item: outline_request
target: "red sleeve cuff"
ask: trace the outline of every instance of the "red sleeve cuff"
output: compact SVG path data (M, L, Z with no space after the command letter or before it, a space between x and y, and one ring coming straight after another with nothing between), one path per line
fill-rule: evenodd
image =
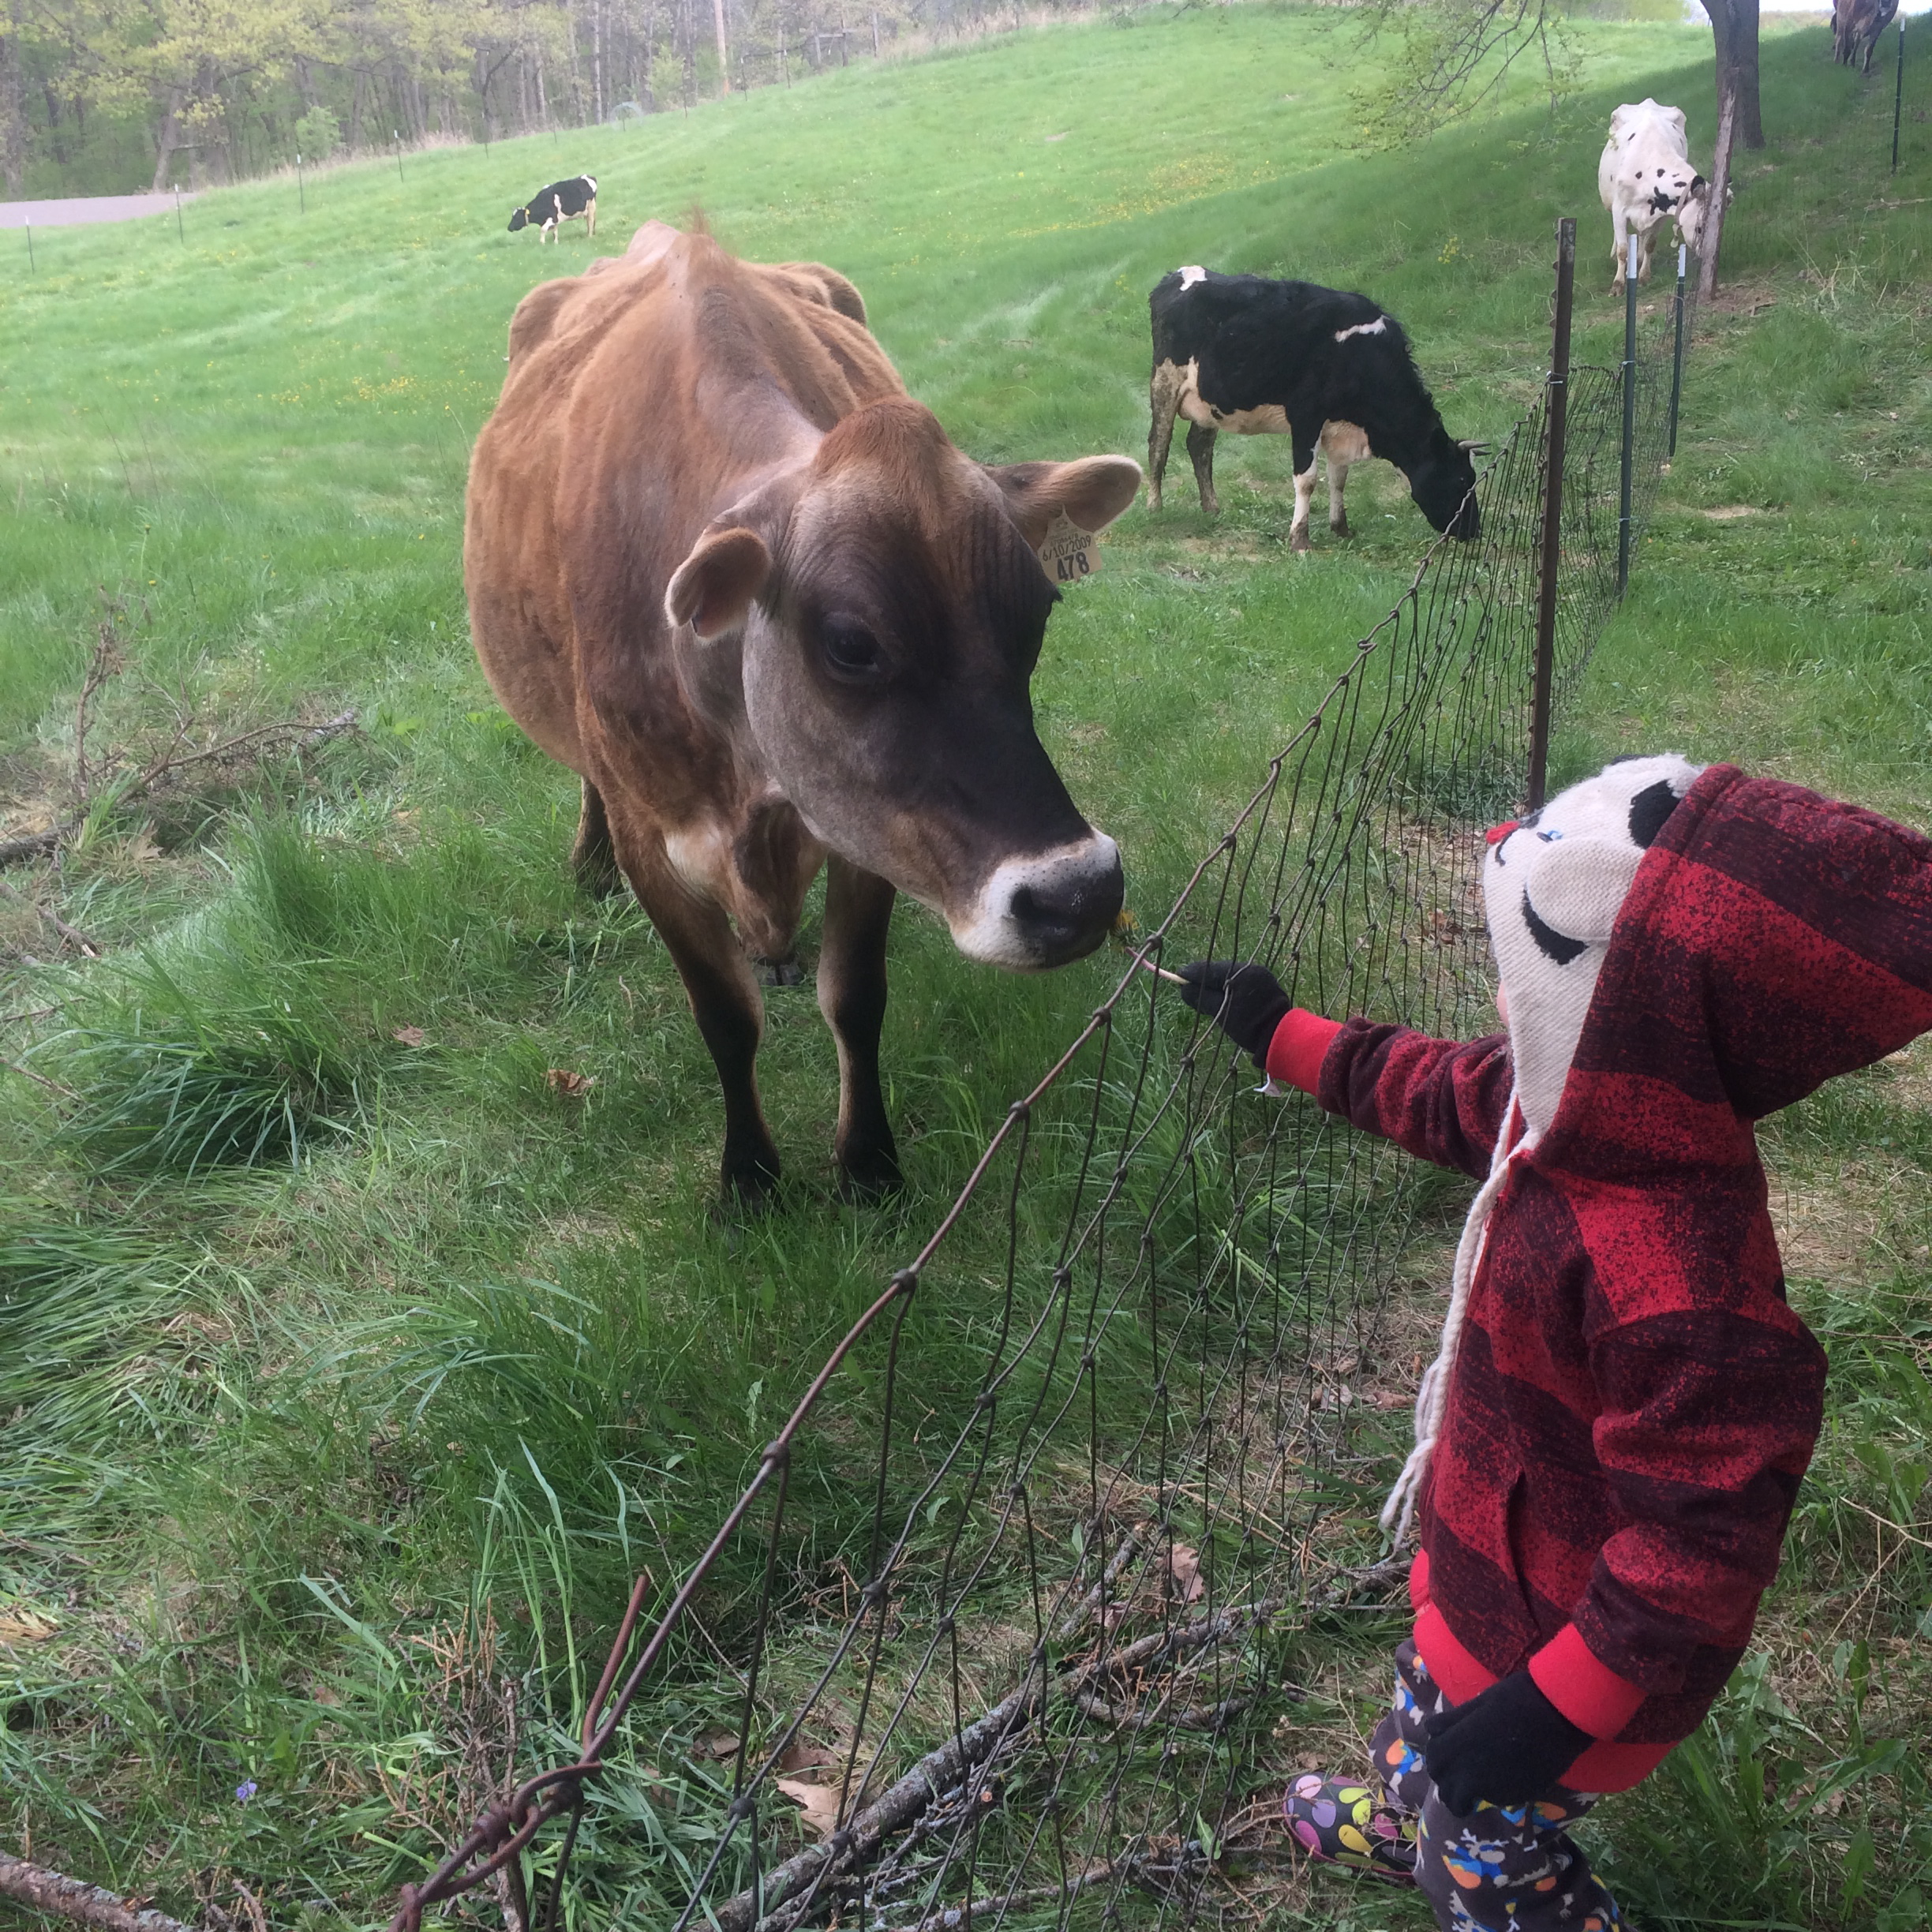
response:
M1342 1028L1341 1024L1302 1009L1294 1008L1280 1021L1272 1037L1266 1056L1266 1071L1272 1079L1294 1085L1312 1095L1316 1092L1321 1065L1331 1042Z
M1530 1660L1528 1668L1533 1680L1563 1716L1597 1739L1615 1739L1645 1699L1645 1691L1611 1671L1589 1648L1574 1623L1569 1623Z

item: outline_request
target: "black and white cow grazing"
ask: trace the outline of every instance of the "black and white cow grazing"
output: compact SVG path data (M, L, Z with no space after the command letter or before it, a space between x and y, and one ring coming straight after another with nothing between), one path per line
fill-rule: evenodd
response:
M1177 414L1189 420L1187 445L1205 511L1217 511L1211 461L1217 433L1287 433L1293 438L1296 500L1290 545L1306 551L1317 443L1328 455L1331 530L1347 535L1343 491L1349 465L1372 455L1389 461L1403 473L1413 500L1435 529L1470 541L1480 533L1471 445L1451 440L1415 367L1401 325L1370 298L1299 282L1221 274L1191 265L1166 275L1149 295L1153 346L1149 450L1150 507L1159 509L1163 477Z
M1674 215L1678 232L1693 253L1700 251L1702 226L1709 206L1709 184L1688 159L1686 118L1682 109L1646 99L1640 103L1625 103L1615 109L1599 168L1600 200L1613 221L1613 295L1624 294L1628 262L1627 236L1638 238L1638 281L1647 283L1650 278L1655 236L1663 223Z
M567 219L585 219L588 236L594 236L597 185L595 178L586 174L554 182L544 188L529 204L514 211L508 225L509 232L516 232L527 226L540 227L540 246L545 239L560 238L560 225Z

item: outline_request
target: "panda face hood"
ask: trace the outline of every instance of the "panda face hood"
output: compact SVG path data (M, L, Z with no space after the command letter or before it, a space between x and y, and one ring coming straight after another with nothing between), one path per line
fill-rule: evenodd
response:
M1621 758L1555 797L1534 814L1490 832L1483 874L1487 923L1501 979L1519 1103L1531 1137L1541 1140L1555 1119L1616 920L1646 852L1703 769L1676 754Z

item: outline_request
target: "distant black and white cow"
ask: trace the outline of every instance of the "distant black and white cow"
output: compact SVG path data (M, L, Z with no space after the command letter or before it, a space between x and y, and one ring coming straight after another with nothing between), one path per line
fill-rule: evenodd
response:
M544 188L529 204L514 211L508 225L509 232L516 232L527 226L540 227L540 246L545 239L560 238L562 222L581 218L586 219L587 235L594 237L597 185L595 178L586 174L554 182Z
M1612 219L1615 267L1612 293L1621 293L1625 287L1629 233L1637 235L1639 283L1649 280L1656 232L1674 215L1679 234L1694 252L1698 251L1709 204L1709 184L1688 159L1685 115L1681 109L1646 99L1642 103L1623 104L1615 110L1599 168L1600 199Z
M1472 449L1451 439L1417 370L1400 324L1368 298L1298 282L1220 274L1190 265L1166 275L1149 295L1153 345L1149 462L1151 507L1160 508L1162 480L1177 414L1189 421L1187 442L1204 511L1217 511L1211 460L1217 433L1288 433L1293 440L1296 502L1290 547L1306 551L1317 443L1327 456L1331 530L1348 535L1343 492L1350 465L1372 456L1389 461L1404 474L1413 500L1435 529L1470 541L1480 534Z

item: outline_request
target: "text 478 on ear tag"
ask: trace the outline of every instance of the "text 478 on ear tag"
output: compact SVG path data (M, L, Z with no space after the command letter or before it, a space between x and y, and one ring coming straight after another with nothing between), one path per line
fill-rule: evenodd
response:
M1057 514L1037 552L1049 579L1062 585L1082 580L1097 573L1100 567L1100 549L1094 535L1077 527L1063 509Z

